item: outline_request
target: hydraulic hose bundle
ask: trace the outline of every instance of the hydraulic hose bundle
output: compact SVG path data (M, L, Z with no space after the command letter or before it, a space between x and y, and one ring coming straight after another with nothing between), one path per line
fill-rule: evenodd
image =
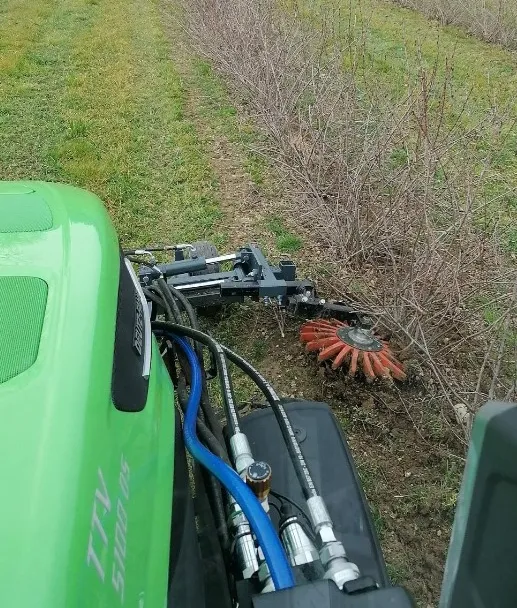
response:
M276 589L284 589L294 586L294 578L282 546L269 518L256 497L236 472L206 449L198 440L196 434L196 423L200 401L202 381L200 365L195 353L186 340L171 333L167 333L168 337L181 347L189 362L191 370L191 390L186 410L186 415L184 425L184 437L187 448L193 457L209 470L221 483L235 499L241 507L249 521L263 551Z
M153 329L188 337L206 346L214 356L220 382L224 408L230 431L232 435L239 431L239 418L236 406L234 394L230 376L223 347L209 336L198 330L181 325L172 323L154 322Z
M179 291L169 287L164 279L159 279L156 287L146 290L146 295L164 309L168 322L153 322L153 331L173 344L190 387L188 398L185 385L178 394L185 415L184 432L186 446L194 458L211 473L236 501L233 522L237 522L235 539L240 543L241 553L253 551L254 542L250 527L259 544L262 563L260 567L248 562L249 575L258 572L264 591L289 587L295 583L282 543L261 503L243 480L254 461L246 436L241 432L239 417L227 363L227 358L247 375L262 392L273 411L306 501L312 527L308 537L294 517L289 519L291 525L279 530L285 547L292 549L293 544L298 544L312 561L319 556L325 571L325 577L333 580L339 588L359 576L358 567L347 560L345 550L334 534L332 521L322 498L318 493L286 412L277 393L262 375L244 359L199 330L196 314L187 298ZM229 461L220 426L209 402L205 381L202 346L208 348L215 364L220 385L232 457L237 473L225 463ZM220 491L212 487L219 526L224 518ZM310 538L318 539L319 553L314 547ZM190 327L184 325L182 311L186 313ZM203 443L197 439L196 428ZM228 530L224 521L225 537ZM203 407L199 413L200 402Z

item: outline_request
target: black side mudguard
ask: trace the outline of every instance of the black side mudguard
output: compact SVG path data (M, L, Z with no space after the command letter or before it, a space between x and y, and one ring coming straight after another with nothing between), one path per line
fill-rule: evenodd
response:
M346 549L349 560L357 564L362 574L371 576L380 587L390 586L383 557L373 524L369 508L362 490L355 466L344 436L337 421L328 405L316 402L295 401L283 403L293 427L317 489L324 499L334 524L335 533ZM241 430L247 435L255 459L268 462L272 468L272 489L289 497L306 510L305 501L278 425L271 407L255 411L241 420ZM271 509L273 523L278 524L278 515Z

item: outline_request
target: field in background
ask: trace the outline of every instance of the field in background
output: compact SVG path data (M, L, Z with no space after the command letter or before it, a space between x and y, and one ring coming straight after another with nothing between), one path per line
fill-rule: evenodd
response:
M439 20L442 25L452 24L459 25L474 35L491 42L498 43L513 49L517 48L517 4L515 0L394 0L407 7L421 11L427 16Z
M37 179L69 182L93 191L106 201L122 240L127 244L141 244L150 241L183 241L213 235L215 223L220 216L215 194L216 186L210 164L191 122L184 114L186 93L171 61L156 2L85 0L7 0L0 9L0 179Z
M179 6L169 0L6 0L0 8L0 179L56 179L90 189L105 200L124 245L209 238L232 247L257 239L274 256L286 251L320 282L324 292L333 272L327 262L334 252L318 244L318 230L307 231L274 167L264 133L254 127L245 108L209 60L196 57L177 21ZM328 376L304 355L297 341L297 321L289 323L283 339L271 314L252 305L231 311L213 331L259 366L285 395L328 400L347 432L372 508L393 580L410 586L423 608L433 606L437 600L462 466L461 430L445 415L435 389L418 377L408 386L394 389L348 382L346 375ZM465 141L465 156L457 145L448 152L461 169L467 157L479 177L475 185L490 210L486 223L496 225L507 256L517 254L517 137L514 127L517 93L516 61L511 53L470 38L461 30L427 21L423 16L378 0L282 0L282 4L314 31L324 31L327 42L338 45L341 68L353 72L366 99L377 97L395 106L426 73L445 86L444 121L474 134ZM499 319L500 309L482 302L487 322ZM391 158L394 167L404 167L406 151L399 148ZM240 397L250 402L257 396L238 379ZM428 106L433 113L439 105L436 95ZM303 99L302 109L310 106L311 99Z
M355 72L362 89L373 95L388 99L393 105L399 104L417 84L423 72L429 80L433 77L435 88L445 87L444 117L448 125L458 125L463 133L472 133L475 137L467 137L461 146L452 147L450 151L461 164L467 150L477 159L477 171L484 201L492 204L492 211L498 220L500 215L507 228L504 236L508 250L517 253L517 86L517 57L511 52L496 46L476 40L457 27L444 27L435 21L430 21L417 12L400 8L385 0L285 0L285 5L312 26L325 31L330 40L341 48L344 69ZM442 107L436 99L430 110L430 117L438 120Z

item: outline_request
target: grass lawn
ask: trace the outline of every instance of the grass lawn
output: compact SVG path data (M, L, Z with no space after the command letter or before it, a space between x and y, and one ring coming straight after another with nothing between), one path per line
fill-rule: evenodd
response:
M0 179L39 179L69 182L94 191L105 201L124 243L141 244L160 241L177 242L211 236L220 214L217 202L217 184L204 149L191 120L185 117L186 92L170 58L170 50L163 30L158 1L116 0L7 0L0 9Z
M402 8L384 0L283 0L285 5L298 11L299 15L314 27L324 27L342 47L344 69L356 69L363 89L398 104L418 82L418 75L422 68L432 72L436 65L438 83L448 79L449 87L445 108L445 120L452 125L460 116L460 124L463 130L479 129L479 134L470 145L478 164L474 171L480 173L488 158L488 164L483 175L483 198L491 203L495 217L501 213L507 229L505 238L509 249L517 252L517 132L515 124L517 117L517 54L475 38L459 28L441 25L414 11ZM502 127L485 128L486 118L497 114L502 117L500 123ZM462 164L462 151L459 146L454 152L456 162Z

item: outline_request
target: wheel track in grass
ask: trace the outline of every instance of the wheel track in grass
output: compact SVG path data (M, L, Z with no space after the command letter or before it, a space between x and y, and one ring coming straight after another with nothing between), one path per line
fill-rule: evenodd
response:
M253 142L254 134L251 126L241 119L228 99L228 95L221 81L213 72L210 64L193 54L186 43L184 31L179 22L181 11L176 3L169 0L163 0L161 5L163 23L170 41L170 56L181 78L186 97L185 111L203 142L216 178L219 202L223 214L220 222L221 232L227 233L227 239L220 240L217 228L214 237L219 246L237 247L251 240L269 241L268 245L272 245L271 239L264 229L265 214L272 203L264 189L256 182L263 182L265 166L255 166L255 181L246 166L252 164L250 152L245 147Z
M40 0L22 3L11 0L0 13L0 31L10 30L12 23L24 18L27 26L2 39L2 60L0 64L0 178L5 179L43 179L68 182L92 190L106 202L123 242L128 244L201 238L210 234L219 215L212 173L192 124L183 114L185 99L180 80L166 54L166 44L155 0L62 0L55 2Z

